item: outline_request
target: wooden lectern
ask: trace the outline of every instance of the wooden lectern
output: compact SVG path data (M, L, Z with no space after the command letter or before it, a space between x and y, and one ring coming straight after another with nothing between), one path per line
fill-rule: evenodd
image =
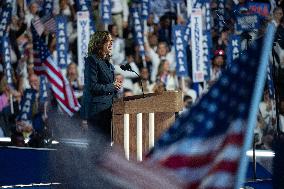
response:
M142 95L138 95L119 99L114 103L113 108L113 133L114 145L119 145L124 148L126 159L133 158L136 153L137 156L137 160L142 162L142 158L149 149L154 146L154 140L159 138L160 135L174 122L175 118L175 112L179 112L183 108L182 92L178 91L168 91L161 93L153 93Z

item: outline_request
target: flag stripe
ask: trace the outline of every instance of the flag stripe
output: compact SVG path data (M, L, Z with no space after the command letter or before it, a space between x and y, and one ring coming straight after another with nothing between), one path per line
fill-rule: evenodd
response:
M42 39L40 38L33 25L32 25L31 29L32 29L34 48L34 54L35 62L34 67L35 73L40 74L45 74L47 77L51 85L51 88L56 99L59 105L62 109L64 111L69 115L73 115L74 112L79 110L80 106L77 100L69 83L62 74L57 66L53 60L50 53L47 48ZM51 25L48 26L51 27Z

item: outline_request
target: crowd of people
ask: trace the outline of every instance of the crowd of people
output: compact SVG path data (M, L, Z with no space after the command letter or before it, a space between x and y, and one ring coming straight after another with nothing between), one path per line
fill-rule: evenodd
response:
M181 3L180 13L177 14L177 5L172 0L158 0L150 1L150 11L147 21L147 28L144 32L145 44L145 58L139 54L139 46L135 41L133 20L130 9L133 5L137 5L138 1L112 0L112 23L106 28L102 21L100 13L100 0L93 0L91 4L91 18L95 21L96 30L108 30L113 38L112 63L115 68L115 79L123 82L123 87L117 92L117 98L142 94L140 79L145 93L152 93L170 90L182 90L184 94L184 110L189 109L203 93L194 91L191 76L183 78L185 82L181 83L181 78L176 75L176 68L175 51L173 47L172 30L173 25L178 24L185 25L187 22L186 1ZM48 134L48 111L57 107L51 92L48 105L41 103L37 95L32 107L32 123L18 122L17 118L22 98L26 90L32 88L38 92L40 83L38 76L34 74L33 65L34 61L33 52L33 43L30 28L33 20L42 16L42 0L17 0L13 6L12 19L7 29L11 45L11 64L13 68L13 88L8 85L5 75L3 58L0 59L0 94L0 114L1 118L0 135L10 137L13 144L20 146L44 146L44 140ZM248 13L247 4L249 0L243 0L235 1L229 0L225 2L224 27L219 33L217 25L218 15L218 1L211 1L210 6L212 17L212 27L211 31L213 46L210 50L211 58L211 65L210 78L203 87L202 91L206 92L215 82L226 68L226 52L229 36L235 33L234 27L236 15ZM284 22L283 12L284 6L284 0L272 1L253 1L267 3L271 6L270 15L262 19L262 27L258 30L240 34L242 41L242 50L247 49L246 44L262 35L267 23L272 22L276 24L277 30L275 44L277 59L275 67L277 93L280 97L280 103L277 107L280 111L280 124L284 128ZM84 86L80 80L77 64L77 40L76 11L78 11L78 4L73 0L58 0L53 2L53 16L63 15L67 17L67 30L69 43L68 58L68 66L65 73L79 100ZM271 148L271 144L276 128L275 101L269 97L267 86L259 109L258 124L255 129L258 147L264 149ZM53 57L57 58L55 33L45 30L42 34ZM139 74L140 78L134 73L122 70L119 66L129 63L133 70ZM191 52L190 45L187 50L189 74L191 72ZM31 139L27 145L22 140L27 138ZM0 6L1 11L5 1L1 1Z

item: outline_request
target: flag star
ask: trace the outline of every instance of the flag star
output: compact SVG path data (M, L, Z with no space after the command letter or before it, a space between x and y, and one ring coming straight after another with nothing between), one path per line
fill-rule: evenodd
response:
M204 118L204 114L201 113L197 115L196 118L197 121L200 122L204 121L205 117Z
M228 86L229 82L228 78L229 77L225 76L221 79L221 85L224 86Z
M208 101L206 100L205 100L201 102L201 107L205 109L206 109L208 105Z
M231 73L233 74L237 74L239 70L237 65L233 65L231 68Z
M237 105L237 101L234 99L230 101L229 106L232 107L236 106Z
M237 91L237 87L238 87L236 83L233 83L231 86L231 91L233 92Z
M241 88L239 91L239 96L246 96L248 91L244 88Z
M207 120L209 121L206 121L205 125L206 123L206 129L208 129L208 130L213 128L214 125L212 120Z
M222 111L218 114L219 119L223 120L226 116L226 112Z
M211 97L213 98L217 98L219 95L220 94L218 89L216 88L212 90L211 93Z
M227 95L223 95L221 98L221 102L226 102L228 100L228 96Z
M248 59L248 57L246 53L243 53L241 57L240 55L241 62L246 62Z
M216 104L214 103L213 103L209 105L208 110L211 114L212 113L216 112L217 108Z
M244 103L241 103L240 105L239 103L238 110L241 114L242 113L246 110L246 105Z
M240 75L240 77L244 79L244 77L245 79L247 75L246 72L242 71Z

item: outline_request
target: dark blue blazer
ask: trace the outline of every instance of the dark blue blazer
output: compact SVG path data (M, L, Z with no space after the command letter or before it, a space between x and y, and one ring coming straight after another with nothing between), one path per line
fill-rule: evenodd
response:
M89 119L94 115L98 113L111 107L113 102L113 98L115 94L114 79L114 68L112 64L103 60L99 59L94 55L85 58L84 82L83 101L81 111L81 115L83 119Z

